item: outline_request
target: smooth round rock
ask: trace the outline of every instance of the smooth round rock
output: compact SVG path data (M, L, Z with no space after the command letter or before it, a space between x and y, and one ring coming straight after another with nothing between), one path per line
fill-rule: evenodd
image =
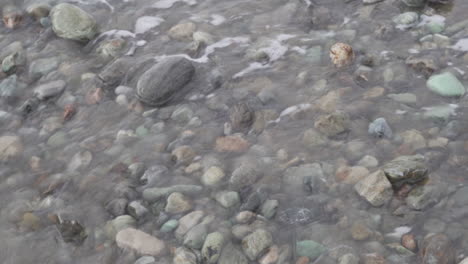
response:
M89 14L80 8L74 5L66 3L62 3L57 5L51 10L50 14L52 25L52 29L58 36L62 38L80 41L87 41L93 39L97 32L97 25L95 19Z

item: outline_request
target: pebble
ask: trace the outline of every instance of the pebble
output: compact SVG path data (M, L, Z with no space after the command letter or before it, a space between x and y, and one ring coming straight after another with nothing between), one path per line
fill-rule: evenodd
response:
M266 200L261 207L261 209L260 211L263 216L268 219L271 219L276 214L279 204L280 203L276 200Z
M183 241L183 245L189 248L200 250L202 247L208 232L206 225L202 223L195 226L188 231Z
M266 254L259 260L259 264L275 264L277 261L279 257L279 250L278 246L274 245L272 246L271 246Z
M186 22L188 23L184 23L178 24L169 29L168 34L170 37L176 40L183 41L188 41L192 39L193 34L196 30L196 26L195 24L191 22Z
M297 242L296 247L297 256L303 257L307 257L312 261L314 261L326 251L326 247L323 245L315 241L311 240L305 240Z
M379 164L379 162L375 157L368 155L365 156L360 159L357 164L358 166L362 166L368 168L374 168L378 166Z
M173 231L178 227L179 223L179 221L175 219L172 219L168 221L161 226L160 231L164 233L168 233Z
M232 263L239 264L248 264L249 262L245 255L241 252L238 248L231 244L227 244L223 249L219 258L218 263L219 264L234 264Z
M441 263L449 264L450 263L454 263L454 256L453 247L451 242L449 238L444 234L438 233L440 234L430 234L425 237L422 242L421 248L419 252L420 254L422 264Z
M195 151L189 146L185 145L184 146L180 146L173 150L171 154L174 161L178 163L176 164L190 164L195 157L196 155Z
M204 215L204 211L194 211L179 219L179 224L175 232L176 236L177 237L181 237L185 235L190 229L200 222Z
M187 195L196 195L202 192L203 188L201 186L195 185L174 185L170 187L161 187L148 188L143 191L143 196L144 200L151 202L153 202L165 197L169 196L171 193L178 192Z
M420 131L413 129L402 132L400 135L403 140L403 145L408 147L413 151L419 150L427 147L426 140Z
M21 138L17 136L1 136L0 139L0 161L7 161L14 158L18 157L23 151L24 147Z
M132 228L125 228L117 233L116 238L116 243L120 248L133 250L142 255L161 256L165 251L165 246L164 242L155 237L148 234L139 230Z
M426 84L429 89L430 90L435 93L445 97L459 97L465 95L465 88L463 84L458 80L456 76L449 72L445 72L440 74L434 75L428 79Z
M360 181L354 186L354 188L358 194L364 198L371 204L376 207L381 206L388 202L392 198L393 192L392 186L385 175L384 171L378 170Z
M252 125L254 118L254 114L248 104L244 102L240 102L233 106L229 111L229 116L231 123L232 128L234 132L241 131L247 129Z
M178 247L175 251L174 253L173 264L197 264L197 255L191 250L184 247Z
M353 239L359 241L366 240L372 236L373 235L373 231L368 228L365 224L359 221L360 222L354 222L352 226L351 227L350 232Z
M392 138L393 133L392 130L384 118L378 118L371 123L370 122L368 129L368 133L375 136L379 138L385 137L388 138Z
M332 137L344 132L349 129L349 119L348 115L343 112L335 112L328 115L323 115L318 117L314 124L314 127L327 136Z
M208 234L202 248L201 252L202 258L204 263L211 264L216 264L221 254L221 252L225 242L225 239L222 233L218 232L215 232Z
M57 35L62 38L80 41L88 41L94 38L97 33L97 25L95 19L89 14L80 8L74 5L66 3L62 3L53 7L50 13L51 20L52 24L52 28Z
M214 186L218 185L222 181L225 176L225 175L222 169L218 167L214 166L209 168L208 168L202 176L202 180L201 178L202 183L206 186Z
M240 197L238 193L239 192L229 191L221 191L217 193L216 192L215 198L218 203L225 208L230 208L237 205L240 205Z
M415 155L411 156L400 156L389 162L385 164L382 168L386 176L390 181L394 185L400 186L405 183L413 184L419 182L423 180L427 177L428 172L428 168L426 167L425 160L424 156L420 155Z
M176 214L183 213L192 209L192 204L183 194L176 192L172 193L171 193L167 199L167 203L165 208L165 212L172 214Z
M401 243L405 248L414 252L416 252L417 248L417 242L415 238L414 234L404 234L401 239Z
M349 253L344 255L339 258L338 264L359 264L359 257L358 257L353 254L352 254Z
M238 190L244 187L249 186L255 183L261 176L261 171L257 162L253 160L243 160L232 173L229 182L234 189Z
M230 135L232 136L219 137L216 139L215 150L219 152L226 152L241 153L246 151L250 147L250 143L239 135Z
M261 256L259 255L266 249L272 245L273 240L271 234L267 231L263 229L257 229L252 233L244 238L242 241L242 246L243 250L246 255L251 261L254 261Z

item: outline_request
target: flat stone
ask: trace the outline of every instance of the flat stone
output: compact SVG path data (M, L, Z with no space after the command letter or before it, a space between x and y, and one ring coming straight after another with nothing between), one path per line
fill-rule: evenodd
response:
M207 227L204 223L197 225L190 229L185 236L183 243L183 245L189 248L200 250L202 247L208 232Z
M171 232L177 228L179 224L179 221L175 219L172 219L168 221L161 226L160 231L164 233L168 233Z
M161 256L165 251L165 246L164 242L155 237L148 234L139 230L132 228L127 228L118 232L116 238L116 243L120 248L133 250L142 255Z
M222 191L217 193L216 192L215 198L218 203L225 208L230 208L236 205L239 205L240 203L240 197L238 193L239 192L229 191Z
M408 104L413 104L417 102L417 98L415 94L409 93L402 93L398 94L389 94L386 96L397 102Z
M219 258L218 263L221 264L248 264L249 262L245 255L238 249L233 245L231 244L227 244L223 249Z
M192 204L183 194L176 192L172 193L167 199L167 203L165 209L166 212L171 214L175 214L182 213L188 211L192 209Z
M367 200L371 204L376 207L381 206L386 203L392 198L393 192L392 186L385 175L384 171L378 170L360 181L353 187L359 195Z
M50 13L51 20L52 24L52 28L57 35L62 38L80 41L87 41L93 39L97 32L97 25L95 19L90 15L86 12L80 8L74 5L66 3L62 3L53 7Z
M201 180L204 185L209 186L215 186L219 184L225 176L224 171L220 168L216 166L211 166L213 167L208 168L202 176L202 178Z
M216 264L221 254L225 241L223 234L219 232L214 232L209 234L208 235L204 243L201 251L203 262L209 264Z
M66 85L65 81L61 80L57 80L57 81L50 82L39 86L34 89L34 96L41 100L45 100L52 97L56 96L63 92L63 89L64 91Z
M456 76L449 72L443 73L431 76L427 81L426 86L432 91L442 96L447 97L459 97L465 95L465 88L463 84L458 80Z
M190 229L199 223L204 215L204 211L194 211L179 219L179 224L175 232L176 236L177 237L181 237L185 235Z
M405 183L413 184L419 182L423 180L427 177L428 169L426 165L424 156L420 155L415 155L411 156L402 156L398 157L391 161L385 164L382 168L386 176L392 184L400 186Z
M168 31L168 35L175 40L184 41L192 39L193 34L196 30L196 26L195 24L191 22L186 22L188 23L184 23L178 24L174 26Z
M250 147L250 143L246 140L240 136L236 135L231 135L233 136L220 137L216 139L215 150L219 152L229 152L238 153L245 152Z

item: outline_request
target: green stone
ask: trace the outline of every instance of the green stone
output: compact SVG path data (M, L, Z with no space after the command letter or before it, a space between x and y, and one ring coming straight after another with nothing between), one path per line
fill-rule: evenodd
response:
M433 34L440 33L444 30L445 26L443 23L432 22L427 24L425 26L428 31Z
M136 132L135 130L137 136L142 137L146 136L147 134L148 136L149 130L147 128L142 125L143 126L139 126L136 130Z
M164 233L168 233L171 232L177 228L179 223L178 220L174 219L172 219L164 223L160 229L160 231Z
M465 95L465 87L451 72L446 72L441 74L431 76L428 80L426 84L429 89L434 92L442 96L449 97L459 97Z
M305 241L301 241L297 242L296 247L297 256L302 256L309 257L311 261L315 260L317 258L323 253L326 251L326 247L321 244L316 242L312 240L303 240Z
M51 10L50 14L52 25L52 29L58 36L62 38L80 41L87 41L94 38L97 33L97 25L95 19L90 15L86 12L78 7L71 4L66 3L62 3L57 5Z

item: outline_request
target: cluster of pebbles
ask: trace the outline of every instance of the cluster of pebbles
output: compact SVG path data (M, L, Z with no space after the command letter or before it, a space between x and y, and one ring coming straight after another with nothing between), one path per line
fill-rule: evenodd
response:
M2 3L3 26L0 30L0 198L0 256L3 263L248 264L379 264L383 263L468 264L468 196L467 177L468 147L465 93L467 80L468 22L463 16L468 4L460 1L426 0L228 1L160 0L26 1Z

